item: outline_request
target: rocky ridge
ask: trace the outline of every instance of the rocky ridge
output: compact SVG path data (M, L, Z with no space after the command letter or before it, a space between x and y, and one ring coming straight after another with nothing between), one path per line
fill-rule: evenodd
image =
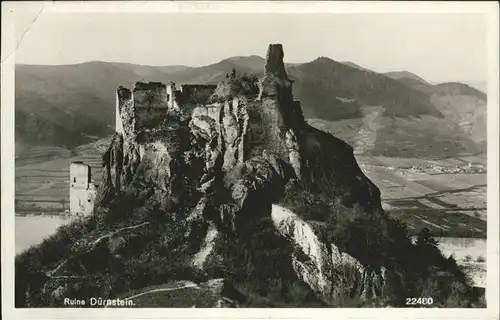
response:
M401 228L387 231L394 223L382 212L379 189L364 175L355 160L352 147L331 135L311 127L305 123L299 102L293 99L292 84L285 71L282 45L272 44L268 49L264 76L256 83L233 72L219 85L207 103L168 111L164 119L153 128L136 128L130 89L120 87L117 91L124 131L116 133L103 157L104 181L98 192L93 216L67 251L68 257L62 256L46 264L41 299L45 303L57 303L61 292L84 293L89 274L100 279L99 291L105 284L112 288L105 293L110 296L122 294L133 287L152 285L164 278L182 280L225 278L224 286L234 286L251 295L270 296L272 290L277 290L286 303L293 301L331 306L346 306L352 300L373 305L397 304L404 291L394 289L397 277L417 277L414 270L406 270L403 266L409 258L396 255L412 243ZM133 264L132 271L123 273L133 256L150 262L157 253L157 266L174 263L184 270L181 276L178 268L168 274L140 282L129 280L128 287L119 288L104 279L102 274L115 272L136 278L139 263ZM365 237L353 222L373 221L374 234L389 233L387 239ZM354 240L340 240L345 231L329 234L343 218L351 223L347 229L355 231ZM314 211L317 196L327 213L321 217L314 212L308 216L300 213L304 206ZM466 294L469 287L465 281L459 279L453 283L460 293ZM76 275L86 280L67 283L64 277ZM107 261L101 266L91 262L97 255ZM223 306L222 300L232 298L224 296L215 305ZM390 290L396 290L399 298L390 295ZM457 280L462 275L456 270ZM24 300L30 301L23 292ZM152 252L146 257L143 252Z
M287 77L283 62L283 51L281 45L271 45L268 51L264 77L260 80L258 96L252 99L231 90L222 90L223 86L231 85L230 81L220 84L218 92L229 92L224 96L216 96L218 102L194 108L188 125L194 141L175 147L170 141L166 143L153 139L143 144L137 144L137 135L130 129L113 147L123 145L123 163L120 157L110 156L107 169L115 190L120 190L120 183L126 185L130 183L121 172L129 170L132 177L136 167L135 160L151 163L147 176L153 175L158 183L156 187L164 192L160 197L167 198L171 195L172 184L166 180L175 178L175 174L185 174L170 166L171 159L179 159L193 150L192 143L205 152L200 155L205 165L201 170L198 190L200 199L189 217L202 224L211 211L218 213L210 222L236 233L252 220L269 215L269 206L281 196L280 189L302 180L306 183L320 189L325 187L308 175L302 176L301 171L311 172L310 166L316 166L316 158L312 151L321 152L323 138L306 126L298 102L293 100L292 83ZM335 278L330 273L340 266L347 265L357 271L356 280L366 279L360 293L363 297L375 291L371 282L377 275L368 273L358 261L347 254L340 252L334 244L332 254L327 254L326 245L318 240L310 226L290 212L285 217L271 214L279 233L290 238L313 260L306 264L294 259L293 266L298 276L326 299L335 287L341 287L335 282L346 280L341 277ZM358 173L346 183L366 186L365 190L357 187L352 189L366 191L366 196L356 196L367 210L378 210L373 204L380 202L378 189L357 169ZM209 248L217 233L217 228L208 228L202 250L195 255L196 266L202 265L209 255ZM225 203L217 199L218 195L213 193L216 184L221 184L230 195L230 203ZM350 146L338 141L338 152L355 164Z

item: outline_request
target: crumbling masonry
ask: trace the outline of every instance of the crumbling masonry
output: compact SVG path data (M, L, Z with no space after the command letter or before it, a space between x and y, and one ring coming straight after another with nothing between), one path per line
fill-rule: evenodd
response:
M91 167L81 162L72 162L70 165L70 214L77 216L86 216L91 214L92 212L96 195L96 186L91 181Z
M137 82L131 91L121 86L117 89L115 132L122 135L129 133L136 132L140 129L144 130L153 129L163 122L167 116L172 114L181 113L181 105L183 110L195 108L197 104L205 104L218 86L212 85L181 85L177 91L175 83L171 82L166 85L159 82Z

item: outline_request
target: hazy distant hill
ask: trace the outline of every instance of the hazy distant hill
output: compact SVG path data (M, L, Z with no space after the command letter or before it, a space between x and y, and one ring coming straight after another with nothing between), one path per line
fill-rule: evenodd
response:
M444 115L446 119L462 130L469 138L477 144L478 150L484 152L486 148L487 133L486 128L487 119L486 115L487 111L487 95L483 92L463 83L455 82L442 83L433 85L427 82L420 81L418 76L415 75L411 77L402 77L398 80L407 86L426 93L430 98L431 103Z
M431 104L427 95L404 85L395 80L371 71L354 68L327 58L318 58L312 62L289 68L290 78L296 81L294 85L294 91L297 97L302 103L305 116L312 118L321 118L327 120L336 120L361 117L361 106L382 106L385 110L383 115L401 117L416 116L425 114L439 117L441 113Z
M169 79L177 83L196 84L201 83L216 84L223 80L227 74L231 72L234 67L238 73L261 75L263 74L265 59L259 56L253 55L245 57L240 56L227 58L217 63L201 67L191 68L188 70L181 70L169 73ZM302 65L299 63L284 63L287 69Z
M192 68L192 67L182 65L162 66L152 66L138 65L126 63L111 63L112 65L132 72L138 76L140 76L146 79L153 79L158 81L162 81L165 75L176 72L185 71Z
M458 82L466 84L469 86L484 93L487 93L487 81L460 81Z
M353 62L349 61L342 61L341 63L350 67L361 70L372 71L370 70L365 68Z
M390 72L384 73L384 75L393 79L397 80L406 79L410 79L421 82L422 83L428 84L428 82L422 78L415 74L408 71L396 71L394 72Z
M398 82L368 70L360 70L326 58L321 58L309 63L294 65L286 65L290 78L294 80L294 95L301 101L306 117L317 117L331 120L358 117L362 105L383 105L391 116L398 116L405 117L410 115L427 114L439 116L439 113L430 102L425 94L402 85ZM262 75L265 59L257 56L229 58L208 66L169 73L169 79L179 83L218 83L234 68L240 73Z
M487 97L485 93L478 90L466 84L461 83L457 82L450 82L438 84L433 86L433 93L439 95L463 95L472 96L485 101Z
M16 65L16 137L20 150L31 145L41 144L72 148L113 132L116 87L120 85L130 87L139 80L185 83L218 83L235 67L238 73L262 75L265 60L258 56L228 58L216 63L201 67L175 66L146 66L123 63L91 62L73 65L54 66ZM383 116L407 118L426 114L437 119L456 111L468 113L473 106L480 105L485 98L476 92L462 88L460 84L433 86L409 72L401 72L382 75L361 67L351 62L340 63L327 58L320 58L308 63L285 64L290 78L294 80L294 97L301 101L304 114L307 118L317 118L329 121L336 121L344 119L363 118L365 107L376 106L383 108Z
M15 93L16 109L16 138L22 138L26 144L38 144L42 143L70 148L89 140L89 137L101 136L112 131L114 118L115 93L117 85L124 85L129 86L136 81L145 78L155 80L164 80L166 76L165 72L178 71L180 67L161 67L157 68L116 63L94 62L73 65L53 66L16 65L16 89Z
M486 94L462 83L443 83L433 87L431 98L432 103L449 119L461 127L471 138L475 142L481 147L481 150L486 151L487 132L486 128L487 122L487 98Z
M226 59L214 64L209 65L170 73L169 75L169 79L177 83L196 84L200 83L201 84L205 83L210 84L216 84L222 80L226 74L230 73L233 68L237 68L240 73L255 73L260 71L264 65L264 61L261 57L255 56L251 56L249 57L235 57Z

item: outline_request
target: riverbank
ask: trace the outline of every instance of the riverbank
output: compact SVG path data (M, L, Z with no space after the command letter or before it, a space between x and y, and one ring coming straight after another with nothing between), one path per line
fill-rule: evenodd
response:
M60 226L67 224L77 218L66 215L36 215L32 214L26 215L18 215L16 212L15 221L15 251L17 255L32 246L40 243L49 236L55 233Z

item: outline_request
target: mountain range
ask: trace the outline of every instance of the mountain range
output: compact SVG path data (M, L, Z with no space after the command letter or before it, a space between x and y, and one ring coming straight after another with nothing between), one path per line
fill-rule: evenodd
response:
M428 130L422 133L430 137L438 135L449 142L441 148L453 153L465 152L474 153L484 151L486 143L485 121L486 117L486 94L465 84L455 83L431 84L413 73L405 71L382 74L374 72L351 62L338 62L328 58L322 57L307 63L285 64L288 75L294 83L294 94L301 103L305 117L334 128L337 121L355 121L372 117L370 110L376 107L382 110L380 119L391 122L382 126L391 131L393 125L407 127L407 121L425 121L422 127L435 128L434 124L440 124L439 134ZM234 68L240 74L263 75L264 58L253 55L227 58L217 63L201 67L177 66L152 66L94 61L80 64L55 66L27 65L16 65L16 155L20 155L32 145L56 146L71 149L79 145L107 136L114 131L115 89L120 85L129 86L139 80L168 82L173 81L179 84L217 84ZM397 150L387 151L376 146L374 153L388 153L399 155ZM364 129L358 126L350 135ZM412 142L412 146L421 142ZM403 137L397 136L392 141Z

